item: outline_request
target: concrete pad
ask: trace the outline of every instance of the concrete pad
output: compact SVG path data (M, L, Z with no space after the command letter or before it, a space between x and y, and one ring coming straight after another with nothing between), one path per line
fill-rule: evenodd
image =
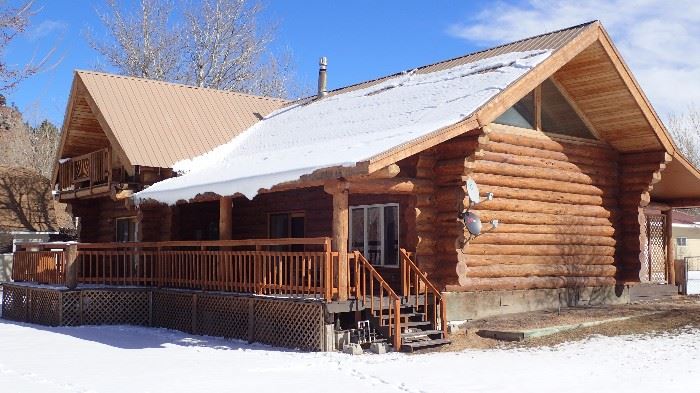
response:
M601 325L606 323L622 321L640 316L626 316L624 317L620 317L594 321L585 322L574 324L546 327L519 331L479 330L476 334L482 337L505 341L521 341L532 338L547 336L577 329Z

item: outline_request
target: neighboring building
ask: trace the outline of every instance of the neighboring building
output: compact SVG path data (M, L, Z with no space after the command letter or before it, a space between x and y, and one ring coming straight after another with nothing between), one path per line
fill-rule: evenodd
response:
M12 252L13 240L25 242L30 241L46 242L50 240L65 240L73 235L74 230L72 219L66 209L66 205L55 202L52 196L51 182L37 173L26 169L0 166L0 253Z
M0 166L0 282L10 281L11 275L13 242L45 242L57 240L68 240L74 238L75 233L71 216L66 210L67 206L53 200L51 192L51 182L34 171L20 168Z
M677 259L682 259L686 257L700 257L700 217L691 210L673 210L673 241L674 253Z
M232 324L247 324L249 333L274 331L286 337L299 326L353 326L354 319L369 319L381 335L393 338L394 345L409 349L444 343L445 322L564 305L628 302L628 288L642 282L673 282L669 216L672 209L700 203L700 172L681 154L599 22L591 22L340 89L294 103L81 71L75 74L56 178L62 201L68 202L82 222L81 241L147 241L152 243L77 245L80 283L97 283L190 290L153 296L154 324L199 332L220 334L206 323L225 320ZM462 218L465 209L500 225L472 238ZM467 180L472 180L495 198L470 207ZM297 299L322 300L323 313L309 316L298 309ZM239 297L225 297L219 292L235 292L252 299L244 312L232 305ZM275 308L265 308L259 295L277 296ZM176 167L186 173L173 178L174 162L190 158Z

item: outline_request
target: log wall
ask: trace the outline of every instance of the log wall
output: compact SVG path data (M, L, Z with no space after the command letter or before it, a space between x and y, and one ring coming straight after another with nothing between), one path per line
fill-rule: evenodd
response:
M435 245L438 261L431 277L440 277L440 284L457 291L550 288L614 285L617 278L635 271L638 275L640 253L643 247L643 207L649 200L648 192L662 168L658 160L646 154L622 156L601 142L562 137L554 138L534 131L522 132L506 127L494 125L485 128L480 136L461 137L437 147L434 170L437 189L435 200L440 234ZM499 220L499 227L472 240L464 246L463 226L455 220L457 212L466 207L469 201L462 183L469 177L475 180L483 194L493 192L494 200L481 203L473 209L485 223L493 219Z
M140 212L127 208L123 200L114 201L109 196L91 199L83 199L70 202L72 214L76 217L80 217L80 242L116 242L116 222L117 218L136 217L141 219L140 234L142 241L161 241L170 240L170 232L169 207L161 205L144 205Z
M652 152L648 153L625 154L621 156L620 161L621 190L620 199L621 221L620 246L617 253L619 272L618 277L624 282L639 282L643 260L646 258L645 247L648 241L646 230L647 220L644 209L650 202L650 192L655 184L661 179L661 173L671 158L666 152Z

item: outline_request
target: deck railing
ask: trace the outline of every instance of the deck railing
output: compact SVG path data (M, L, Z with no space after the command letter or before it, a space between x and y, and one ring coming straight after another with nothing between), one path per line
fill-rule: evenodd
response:
M447 335L446 312L445 302L440 291L430 282L424 272L423 273L411 259L411 255L406 250L400 249L400 263L402 290L402 296L408 300L413 302L413 306L418 307L422 306L425 313L435 327L440 326L445 336Z
M109 148L104 148L99 150L79 156L70 158L65 161L59 163L59 191L76 191L82 189L86 189L101 185L110 184L112 174L111 163L111 154Z
M392 288L376 270L372 264L358 251L354 251L349 257L350 294L353 296L366 307L368 302L370 311L374 317L378 318L380 326L386 326L388 330L388 334L393 337L393 344L394 348L401 348L401 300Z
M46 250L28 251L26 250L14 252L13 259L12 277L14 281L35 282L41 284L55 284L60 285L65 282L65 257L62 249L52 250Z
M321 298L329 300L339 291L333 282L332 260L335 254L330 250L330 238L295 238L291 239L271 239L191 242L187 241L178 242L77 244L77 281L82 284L116 285L123 286L145 286L277 295ZM65 255L60 251L47 251L52 247L62 247L57 245L25 245L27 249L16 252L17 257L13 270L13 280L38 282L35 274L26 274L41 260L41 255ZM66 277L59 274L52 283L61 284ZM305 251L289 251L292 249L302 249ZM56 267L56 271L64 271Z

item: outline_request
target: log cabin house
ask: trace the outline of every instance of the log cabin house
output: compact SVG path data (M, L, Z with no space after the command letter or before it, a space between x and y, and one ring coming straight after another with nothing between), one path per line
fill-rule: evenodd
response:
M76 72L55 179L61 199L71 205L82 226L78 245L35 247L17 253L27 266L14 272L16 281L35 283L5 289L4 317L62 324L130 322L318 350L338 348L352 328L352 341L367 342L384 337L396 348L411 350L446 343L446 322L542 308L629 301L630 291L644 283L674 284L670 210L697 205L700 200L700 172L680 152L600 23L591 22L328 92L325 88L325 61L321 62L318 97L290 102L89 72ZM468 207L485 222L498 219L499 225L474 238L467 233L461 215ZM470 201L464 183L474 180L493 200ZM57 295L28 295L38 283L67 284ZM55 258L56 270L40 275L35 269L41 258ZM97 319L97 306L112 310L110 319ZM61 313L31 311L50 309L49 303Z

